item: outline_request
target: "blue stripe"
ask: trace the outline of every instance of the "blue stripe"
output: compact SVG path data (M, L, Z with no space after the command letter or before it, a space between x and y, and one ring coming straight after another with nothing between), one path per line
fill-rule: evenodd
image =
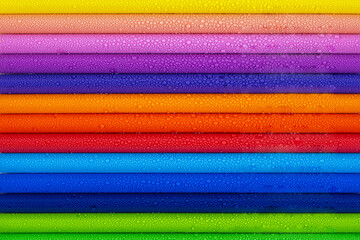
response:
M153 212L178 213L190 213L194 212L209 213L316 213L360 213L360 194L226 194L222 193L214 194L111 194L4 194L0 195L0 213L76 213L80 212L85 213L129 212L133 213L140 212L149 213Z
M244 174L233 174L229 173L221 174L217 173L207 174L195 174L191 173L175 174L127 174L122 174L0 174L0 193L360 193L360 174L285 174Z
M16 94L42 94L81 93L360 93L360 74L15 74L11 75L0 75L0 93L5 94L9 93Z
M83 153L70 154L64 153L55 153L51 154L39 153L31 153L27 154L19 153L4 153L0 155L0 172L7 173L360 173L360 154L342 153Z

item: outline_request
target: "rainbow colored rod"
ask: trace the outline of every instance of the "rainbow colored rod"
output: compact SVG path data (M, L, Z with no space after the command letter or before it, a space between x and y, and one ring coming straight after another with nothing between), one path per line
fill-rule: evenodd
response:
M88 93L360 93L360 74L18 74L12 74L8 75L0 75L0 94L62 94L79 93L83 94Z
M168 113L253 113L257 114L268 113L360 113L360 94L12 94L0 94L0 114L57 113Z
M190 234L192 233L184 234L150 234L152 233L140 234L133 233L127 234L107 234L101 233L103 234L2 234L1 236L3 240L97 240L101 239L106 240L189 240L187 239L194 240L356 240L360 239L360 234L353 234L349 233L345 234L218 234L214 233L208 234L205 233L201 234Z
M315 214L284 214L246 214L232 213L228 214L214 213L125 213L67 214L34 214L29 213L25 214L0 214L0 233L360 233L360 214Z
M234 194L218 193L210 194L196 193L188 194L182 193L158 194L132 194L126 193L118 194L114 193L102 194L98 193L90 194L0 194L0 213L102 213L117 212L134 213L138 212L145 213L161 212L170 213L192 213L196 212L201 213L360 213L360 194L302 194L298 193L290 194Z
M334 0L321 1L303 0L254 0L249 2L245 2L240 0L221 0L217 1L207 0L198 0L195 2L192 0L176 0L170 2L166 0L116 0L112 1L108 0L89 0L85 3L80 0L64 0L60 2L49 0L44 1L40 0L34 0L30 3L25 0L19 0L15 1L7 0L3 0L0 4L0 14L38 13L98 13L309 13L356 14L360 13L360 7L357 0L346 0L341 2Z
M272 153L276 152L291 153L360 153L360 134L242 134L236 133L228 134L224 133L190 134L183 133L173 134L161 133L131 134L78 134L74 133L66 134L31 134L22 133L18 134L0 134L0 152L5 153L137 153L182 153Z
M360 114L218 114L214 113L210 114L109 114L3 114L0 118L0 133L112 133L360 133Z
M0 174L0 193L360 193L360 174L322 173L214 173L102 173L63 173L37 174L30 173L26 174Z
M211 33L218 34L252 34L260 33L265 34L284 33L317 34L321 33L326 34L356 34L360 33L359 27L360 15L310 14L18 14L14 15L10 15L0 15L0 32L4 34L118 34L124 33L137 34L207 34Z
M80 54L100 54L107 53L111 54L124 53L151 53L162 54L193 53L216 54L222 53L233 54L241 53L252 54L353 54L360 53L360 35L354 34L331 35L309 34L197 34L45 34L4 34L0 36L0 54L57 54L61 53Z
M0 155L0 171L7 173L360 173L360 154L323 153L319 154L315 153L264 153L80 153L76 154L58 153L28 153L4 153Z
M360 54L299 54L256 54L0 54L0 73L356 73L360 73Z

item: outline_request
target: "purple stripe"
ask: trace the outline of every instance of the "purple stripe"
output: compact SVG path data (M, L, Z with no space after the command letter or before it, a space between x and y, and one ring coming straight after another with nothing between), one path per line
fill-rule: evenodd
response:
M40 54L30 55L24 54L12 55L5 54L0 56L0 72L3 73L360 73L360 55L353 54L343 55L286 55L230 54L72 54L74 55L63 54L58 55L52 54Z

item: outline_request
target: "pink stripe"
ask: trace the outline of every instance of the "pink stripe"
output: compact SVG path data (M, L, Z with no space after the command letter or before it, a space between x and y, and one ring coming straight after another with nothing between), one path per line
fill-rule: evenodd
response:
M304 54L319 53L344 54L356 54L360 53L360 34L333 35L329 34L248 34L144 34L51 34L47 35L37 34L27 34L23 35L13 34L7 35L0 35L0 53L25 53L23 54L32 53L262 53L266 54L289 53Z

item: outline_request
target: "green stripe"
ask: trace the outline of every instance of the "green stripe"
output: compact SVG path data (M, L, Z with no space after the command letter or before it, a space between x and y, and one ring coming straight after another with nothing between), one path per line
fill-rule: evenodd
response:
M0 234L0 240L360 240L360 234Z
M198 213L108 213L62 214L0 214L0 233L132 233L211 233L360 233L360 214L276 214L272 213L268 214Z

